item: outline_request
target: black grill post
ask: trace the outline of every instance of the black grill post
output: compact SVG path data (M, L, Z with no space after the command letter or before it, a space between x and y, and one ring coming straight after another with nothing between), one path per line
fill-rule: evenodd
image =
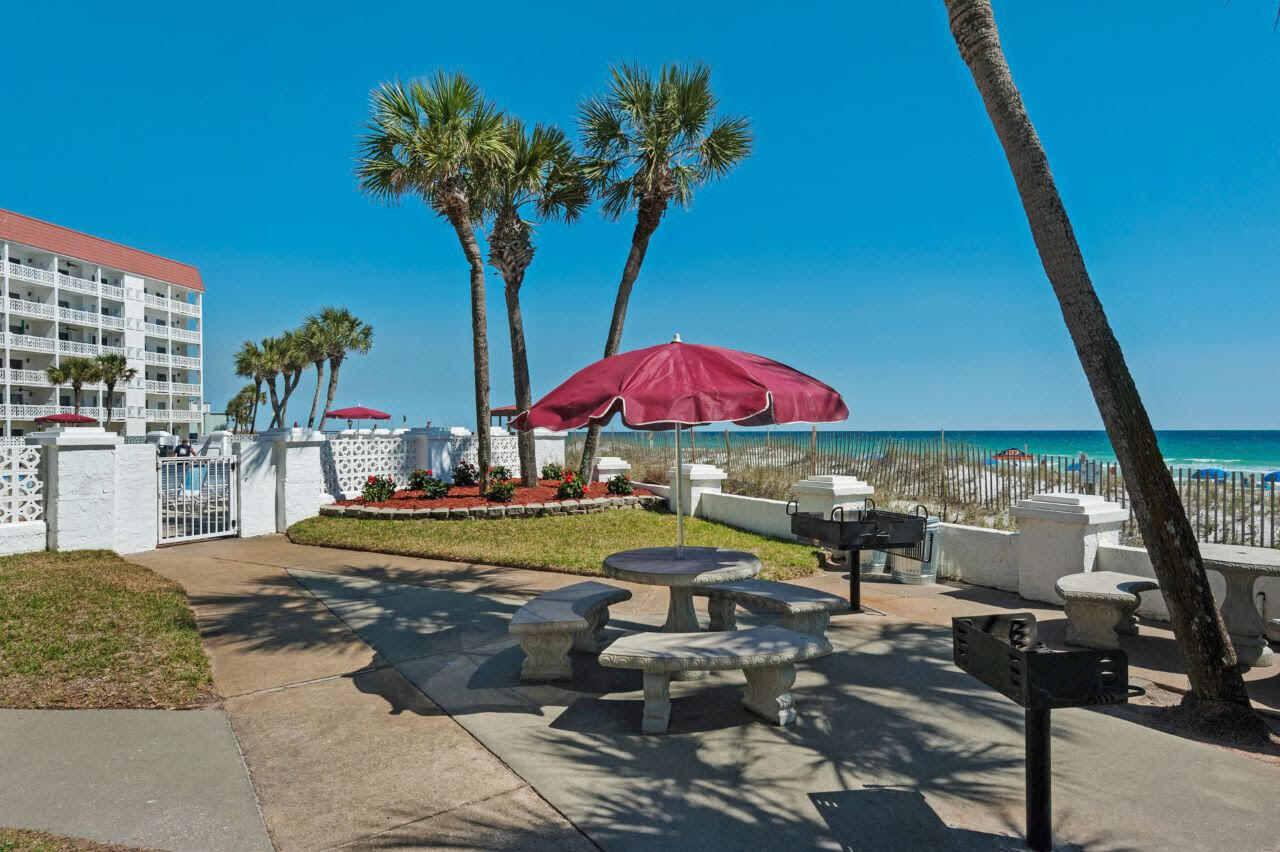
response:
M1025 710L1025 762L1027 847L1042 852L1052 849L1051 734L1050 710L1046 707L1033 707Z
M850 570L850 587L849 598L851 611L857 613L862 612L860 594L860 571L861 549L846 550L848 566Z

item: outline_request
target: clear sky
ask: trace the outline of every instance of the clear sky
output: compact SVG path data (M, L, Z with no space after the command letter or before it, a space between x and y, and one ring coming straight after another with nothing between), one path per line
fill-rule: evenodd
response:
M339 399L442 424L472 422L467 270L452 233L418 203L387 209L357 194L351 163L370 88L385 79L456 68L472 76L500 106L527 119L573 126L577 102L603 87L610 62L708 62L724 110L749 114L757 137L755 155L726 180L701 190L692 210L670 212L656 235L632 299L623 346L636 349L671 337L755 351L785 361L836 386L850 403L852 428L1094 428L1100 422L1032 243L1002 152L948 31L942 2L815 4L686 4L640 9L622 4L113 4L4 2L0 206L196 264L206 280L206 395L219 408L236 387L229 356L242 339L276 333L323 304L343 304L376 326L374 350L344 367ZM1280 168L1280 35L1272 30L1275 2L1031 3L997 0L996 11L1009 60L1047 150L1096 285L1158 428L1280 428ZM544 226L523 295L536 396L600 355L632 222L607 223L593 210L578 226ZM509 350L500 279L488 270L494 405L512 402ZM289 414L306 418L310 380Z

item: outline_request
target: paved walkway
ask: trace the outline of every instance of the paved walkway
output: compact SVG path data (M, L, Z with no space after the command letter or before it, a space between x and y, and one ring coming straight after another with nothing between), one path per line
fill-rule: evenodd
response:
M144 710L0 710L0 825L42 830L114 844L179 850L270 849L270 843L236 743L222 709L184 711Z
M214 662L214 674L249 765L272 836L281 849L343 844L509 848L707 849L782 846L804 848L1020 848L1023 800L1021 712L950 665L950 632L919 617L847 615L832 620L833 656L801 667L795 687L799 720L782 730L762 723L739 708L741 674L722 671L700 682L674 683L671 733L658 738L639 735L640 679L636 672L604 669L581 655L571 684L532 686L519 683L520 650L505 632L510 613L529 596L578 580L556 574L304 547L271 537L204 543L150 553L139 560L186 585ZM1054 714L1055 818L1059 840L1092 848L1149 847L1201 849L1229 839L1233 848L1271 848L1280 829L1273 800L1280 769L1091 710L1063 710ZM665 590L634 586L635 598L613 610L619 628L650 629L665 615ZM863 599L881 609L902 598L935 613L944 602L867 585ZM813 584L839 582L830 574Z

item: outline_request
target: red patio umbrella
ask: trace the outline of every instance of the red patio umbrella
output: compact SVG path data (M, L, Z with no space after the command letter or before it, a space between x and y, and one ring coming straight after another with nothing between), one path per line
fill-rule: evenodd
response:
M35 422L39 424L47 423L60 424L85 424L99 422L94 418L90 416L75 413L57 413L59 414L46 415L35 418Z
M682 464L680 428L726 421L745 426L845 420L850 412L839 394L829 385L776 361L742 351L682 342L677 334L673 342L616 355L596 362L579 371L513 420L511 426L523 430L539 427L561 430L606 423L618 412L627 428L650 430L676 429L676 499L679 554L683 547L683 516L680 503Z
M391 414L374 409L361 406L355 406L346 408L337 409L325 412L324 417L329 418L361 421L365 419L376 420L391 420Z

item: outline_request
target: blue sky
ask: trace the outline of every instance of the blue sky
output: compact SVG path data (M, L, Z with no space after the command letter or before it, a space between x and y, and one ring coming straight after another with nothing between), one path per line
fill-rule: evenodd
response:
M1094 428L1099 419L1037 257L1003 155L949 33L941 1L886 4L693 4L650 15L607 4L384 4L363 18L347 4L168 4L10 3L0 67L8 124L0 139L0 205L198 265L206 283L206 392L218 406L238 387L228 362L239 340L277 332L323 304L343 304L376 326L374 351L344 366L340 403L379 406L411 420L470 424L472 396L466 266L449 228L416 203L388 209L357 194L351 163L370 88L387 78L453 68L470 74L500 106L527 119L572 126L578 101L603 87L610 62L708 62L724 109L750 115L758 139L754 156L728 179L702 190L691 210L670 212L656 235L632 299L623 348L651 345L671 336L760 352L812 373L838 388L850 403L852 428ZM1033 4L998 0L996 10L1008 57L1049 156L1090 269L1156 425L1161 428L1280 428L1276 334L1280 273L1280 40L1269 1ZM523 295L536 395L600 355L632 223L608 223L593 211L578 226L544 226ZM494 405L512 401L509 355L500 279L488 270Z

